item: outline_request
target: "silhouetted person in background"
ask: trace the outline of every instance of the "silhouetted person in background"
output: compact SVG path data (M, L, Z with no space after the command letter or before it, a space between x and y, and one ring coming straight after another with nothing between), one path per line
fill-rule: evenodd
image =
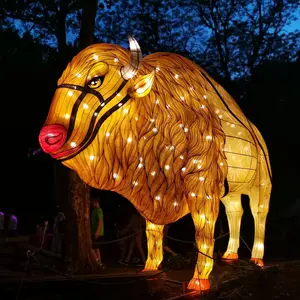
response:
M62 240L64 232L65 218L65 216L62 211L61 212L59 205L56 209L56 215L54 220L53 231L53 237L51 245L51 251L57 253L61 253L62 247Z
M92 198L92 205L93 211L92 209L91 224L91 229L92 247L95 259L100 267L104 267L101 259L100 247L99 243L103 240L104 232L104 227L103 212L100 206L100 200L96 198Z
M1 207L0 209L0 237L3 236L4 236L4 221L5 215Z
M129 247L127 256L124 262L121 260L119 261L121 264L128 265L131 261L132 256L135 246L139 252L142 261L144 265L146 261L145 258L145 254L142 245L143 236L143 232L145 227L145 221L143 217L136 211L132 214L129 223L124 229L120 231L120 237L123 237L127 235L134 234L136 234L129 238ZM124 253L124 249L120 250Z

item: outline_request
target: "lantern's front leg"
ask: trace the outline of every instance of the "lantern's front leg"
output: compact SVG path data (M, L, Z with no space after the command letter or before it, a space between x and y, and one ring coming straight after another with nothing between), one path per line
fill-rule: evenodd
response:
M216 205L207 205L203 204L198 206L204 208L202 212L194 211L195 207L191 212L195 227L195 234L196 246L198 250L198 258L193 277L189 282L188 289L196 290L204 292L210 290L210 283L208 279L213 267L213 263L214 237L214 232L215 224L217 217L218 213L218 209Z
M145 266L144 271L153 271L157 270L163 259L163 249L162 245L163 241L163 231L164 225L157 225L148 221L146 221L146 231L147 239L148 251L148 255Z

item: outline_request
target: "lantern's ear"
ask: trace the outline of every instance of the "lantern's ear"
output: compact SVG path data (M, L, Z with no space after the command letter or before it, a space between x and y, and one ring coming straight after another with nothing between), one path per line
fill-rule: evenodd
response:
M154 80L155 76L155 71L154 69L151 73L143 76L141 76L134 80L133 87L130 89L129 94L131 97L138 98L144 97L150 93Z

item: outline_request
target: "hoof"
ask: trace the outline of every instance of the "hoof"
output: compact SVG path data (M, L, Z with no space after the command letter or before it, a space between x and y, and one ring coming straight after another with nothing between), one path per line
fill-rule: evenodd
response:
M193 290L200 291L205 293L210 291L210 283L208 279L202 279L192 278L189 283L187 288L191 290Z
M237 253L229 252L225 252L223 256L222 255L222 260L226 262L226 263L230 263L238 260L238 255Z
M264 264L263 260L258 258L254 258L252 257L250 261L256 264L257 266L264 267Z

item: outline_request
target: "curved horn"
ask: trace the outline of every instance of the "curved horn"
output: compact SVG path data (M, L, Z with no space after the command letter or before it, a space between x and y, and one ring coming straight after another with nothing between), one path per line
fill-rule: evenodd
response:
M128 80L133 77L134 77L138 70L142 61L142 53L140 47L138 43L132 36L128 36L129 41L130 53L131 51L129 62L127 65L121 68L121 73L122 77L126 80Z

